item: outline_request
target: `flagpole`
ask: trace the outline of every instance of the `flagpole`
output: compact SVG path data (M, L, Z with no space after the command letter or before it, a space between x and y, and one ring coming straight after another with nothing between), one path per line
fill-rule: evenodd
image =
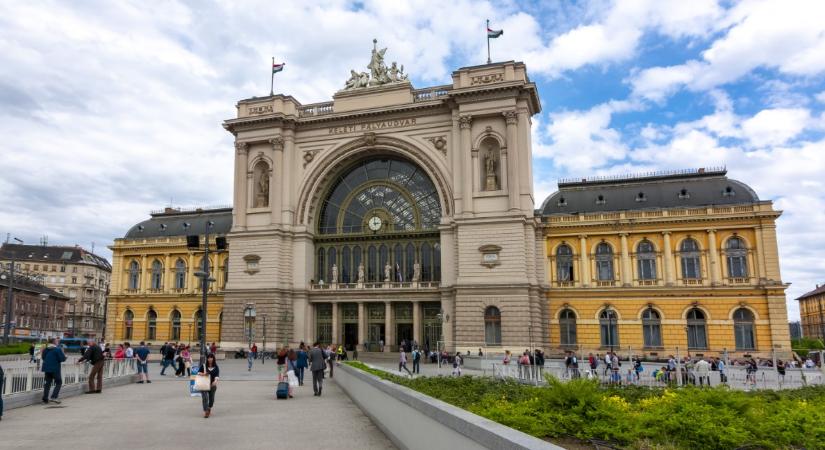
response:
M270 96L274 96L274 69L273 71L274 65L274 57L272 57L272 64L270 68L271 78L271 89Z
M487 24L485 31L485 32L487 36L487 45L488 55L487 64L491 64L490 49L490 45L489 26L489 20L488 18L486 22Z

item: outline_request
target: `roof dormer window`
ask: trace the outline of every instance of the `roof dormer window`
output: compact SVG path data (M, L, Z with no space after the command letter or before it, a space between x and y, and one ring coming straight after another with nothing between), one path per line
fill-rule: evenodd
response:
M606 201L604 195L600 195L602 194L598 195L595 203L598 205L602 205L606 204Z
M644 192L639 192L636 197L635 200L637 202L646 202L647 200L647 198Z
M562 207L567 206L567 201L565 197L560 197L557 203L557 206Z
M680 190L678 197L680 199L688 199L690 198L690 194L687 189L684 188Z
M730 186L727 186L722 192L723 197L732 197L736 195L736 193L734 189Z

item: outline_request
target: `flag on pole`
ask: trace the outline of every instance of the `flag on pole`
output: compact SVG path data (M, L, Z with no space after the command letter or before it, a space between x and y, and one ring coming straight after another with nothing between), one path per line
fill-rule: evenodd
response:
M488 27L487 28L487 37L490 38L497 38L503 35L503 30L494 30Z
M283 71L285 64L286 63L273 63L272 68L272 72L273 74Z
M270 96L274 96L274 74L283 71L285 64L286 63L275 63L274 57L272 57L272 62L271 83L271 87Z

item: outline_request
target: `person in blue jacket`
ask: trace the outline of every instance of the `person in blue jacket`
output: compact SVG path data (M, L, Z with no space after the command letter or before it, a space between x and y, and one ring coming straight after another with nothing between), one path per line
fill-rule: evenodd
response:
M55 338L43 351L41 359L42 363L41 369L44 374L44 391L42 401L45 404L51 403L61 404L58 398L62 383L61 364L66 361L66 357L63 351L59 345L59 338ZM54 384L54 389L49 397L52 384Z

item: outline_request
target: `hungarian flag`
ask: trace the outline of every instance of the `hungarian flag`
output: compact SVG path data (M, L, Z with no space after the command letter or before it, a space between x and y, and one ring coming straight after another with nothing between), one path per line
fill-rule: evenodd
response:
M281 63L277 64L273 63L272 68L272 73L274 74L279 72L283 70L285 65L285 63Z
M488 27L487 28L487 37L490 38L497 38L503 35L503 30L494 30Z

